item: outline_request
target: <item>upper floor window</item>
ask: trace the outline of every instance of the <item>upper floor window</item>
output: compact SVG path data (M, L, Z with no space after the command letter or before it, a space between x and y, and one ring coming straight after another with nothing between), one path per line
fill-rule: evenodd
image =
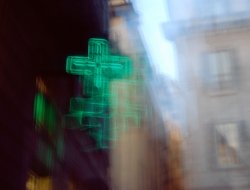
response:
M230 0L211 0L207 1L201 0L196 0L196 3L200 16L206 16L204 17L210 16L218 16L223 15L228 13L230 8Z
M235 63L233 57L233 51L229 50L221 50L223 51L212 52L206 53L204 57L205 59L203 63L203 73L206 86L210 89L215 90L225 90L232 89L234 85L235 75Z
M125 4L130 3L130 0L110 0L110 4L113 5L121 5Z
M235 0L233 1L234 3L232 9L233 12L237 13L241 13L246 12L246 13L249 12L250 8L250 0Z

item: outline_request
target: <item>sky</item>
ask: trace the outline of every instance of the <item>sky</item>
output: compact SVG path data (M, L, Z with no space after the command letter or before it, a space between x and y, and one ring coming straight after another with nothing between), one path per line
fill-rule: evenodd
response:
M175 66L174 61L174 52L173 45L164 36L162 24L168 20L167 5L167 0L133 0L134 7L136 11L140 17L140 25L139 29L143 37L144 42L147 51L149 55L151 63L156 67L157 72L164 74L173 79L177 78Z

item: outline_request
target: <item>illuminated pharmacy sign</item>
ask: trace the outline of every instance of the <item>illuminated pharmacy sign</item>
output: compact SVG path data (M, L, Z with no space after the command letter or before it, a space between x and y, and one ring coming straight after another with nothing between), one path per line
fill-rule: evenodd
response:
M83 93L84 97L75 97L71 98L70 103L70 111L66 118L74 118L82 129L88 131L88 134L96 140L98 148L103 148L107 147L107 143L106 143L109 139L109 134L108 130L109 120L110 115L107 110L109 106L109 99L111 96L110 88L110 84L111 80L115 79L124 78L130 75L132 71L132 62L127 56L110 55L108 41L104 39L90 38L88 44L88 56L68 56L66 63L66 71L71 74L79 76L83 85ZM67 126L73 128L75 126Z

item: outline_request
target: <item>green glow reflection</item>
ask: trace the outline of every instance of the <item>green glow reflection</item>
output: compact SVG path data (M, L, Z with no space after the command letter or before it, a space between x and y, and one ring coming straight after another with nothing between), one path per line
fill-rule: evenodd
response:
M55 154L57 154L57 158L61 159L63 158L64 148L64 140L62 132L60 130L59 119L57 115L56 108L45 96L42 92L38 92L35 97L34 102L34 116L35 124L37 131L40 136L39 136L37 153L39 158L45 165L48 169L52 169L55 159ZM44 138L45 133L46 134L46 138L44 140Z
M34 116L36 124L40 125L43 124L45 117L45 106L46 108L44 96L43 97L42 93L38 93L35 97L34 110Z

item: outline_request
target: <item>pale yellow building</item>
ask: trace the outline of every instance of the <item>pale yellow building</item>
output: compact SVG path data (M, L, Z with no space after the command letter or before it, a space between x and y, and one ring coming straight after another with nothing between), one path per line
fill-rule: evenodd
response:
M162 119L156 112L150 93L150 88L147 82L147 69L150 67L143 43L138 29L139 19L133 8L132 3L127 1L111 1L110 4L111 17L110 22L110 40L114 52L129 56L133 62L133 73L129 78L112 82L111 87L112 94L111 105L111 118L112 116L111 130L113 141L111 149L111 178L113 189L118 190L138 190L165 189L165 180L166 164L164 147L166 146L166 134L164 134L164 127Z

